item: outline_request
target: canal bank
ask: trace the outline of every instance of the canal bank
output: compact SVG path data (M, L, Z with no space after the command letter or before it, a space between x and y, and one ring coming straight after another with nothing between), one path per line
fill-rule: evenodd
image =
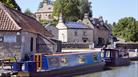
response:
M130 66L116 67L115 67L112 69L99 72L93 73L85 74L78 76L72 76L75 77L138 77L138 61L132 61Z

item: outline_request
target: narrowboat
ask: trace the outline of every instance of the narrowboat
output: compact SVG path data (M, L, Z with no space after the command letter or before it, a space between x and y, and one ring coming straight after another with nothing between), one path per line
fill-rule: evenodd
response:
M103 49L102 52L103 53L102 56L103 56L106 63L106 66L125 66L130 64L129 52L127 50L123 49Z
M18 72L18 76L23 76L23 72L25 76L25 73L28 73L26 74L32 77L60 77L72 76L80 74L84 74L89 72L93 72L102 71L104 69L105 63L101 56L101 52L75 52L77 53L73 52L74 53L70 52L72 53L61 53L57 54L45 55L44 54L38 57L36 54L34 58L34 61L38 62L36 63L37 71L35 72L28 71L26 72L24 71ZM37 59L38 58L40 59Z

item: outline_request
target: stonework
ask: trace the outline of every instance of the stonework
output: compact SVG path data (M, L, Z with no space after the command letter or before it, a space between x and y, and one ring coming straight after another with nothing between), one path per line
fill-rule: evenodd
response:
M53 5L52 4L44 3L42 8L39 8L37 12L35 13L36 17L36 18L38 21L43 20L52 21L53 19L53 14L52 16L53 10Z
M50 39L52 35L35 19L26 15L22 14L22 13L17 11L17 10L12 9L1 3L0 4L0 57L1 59L11 57L15 57L19 60L24 59L25 57L25 55L31 56L33 54L38 52L42 53L40 52L48 53L52 53L56 52L56 44ZM39 43L39 41L43 41L43 44ZM44 45L44 48L41 48L42 45ZM39 38L41 39L38 39Z

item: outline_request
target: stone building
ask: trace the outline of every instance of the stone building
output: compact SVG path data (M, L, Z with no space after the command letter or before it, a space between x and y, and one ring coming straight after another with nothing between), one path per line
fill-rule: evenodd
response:
M108 25L107 20L105 23L102 17L96 18L90 18L89 19L88 14L85 14L84 18L82 22L86 25L93 29L94 31L94 35L93 33L94 37L93 40L94 38L94 42L95 46L100 46L104 44L107 44L109 42L109 38L110 38L112 31L111 33L111 28L109 24Z
M53 19L53 14L52 16L53 10L53 5L52 4L48 2L44 2L43 5L43 7L38 9L36 13L35 12L36 18L38 21L43 20L52 21Z
M68 43L69 46L69 43L71 47L71 43L73 47L73 43L74 44L78 45L76 44L82 45L82 44L86 46L87 43L87 47L89 47L88 44L91 45L93 44L93 29L86 25L80 22L74 22L64 21L62 17L62 16L59 17L59 21L57 25L56 26L58 29L58 40L62 41L64 43L62 44L67 43ZM84 47L83 45L82 47Z
M45 53L54 53L55 50L56 52L56 44L51 40L49 39L52 37L51 33L48 32L38 21L33 18L26 15L18 11L8 7L5 5L1 3L0 4L0 57L1 59L6 57L11 57L15 56L19 59L23 59L25 55L31 56L29 55L36 52Z

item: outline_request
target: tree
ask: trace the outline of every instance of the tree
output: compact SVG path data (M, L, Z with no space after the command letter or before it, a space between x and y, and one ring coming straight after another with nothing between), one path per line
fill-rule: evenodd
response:
M91 5L89 1L87 0L56 0L54 3L54 10L53 15L56 16L60 16L58 15L62 12L63 15L65 20L73 21L77 21L78 19L82 19L84 15L84 13L90 13L88 14L92 15L91 10Z
M54 3L54 10L53 15L55 16L59 16L59 15L62 11L63 17L64 15L65 20L71 20L75 21L78 20L79 16L79 11L78 7L79 3L79 0L56 0Z
M15 0L0 0L0 2L1 2L8 6L17 10L21 11L20 7L18 5Z
M85 13L88 13L90 18L91 16L92 18L92 15L91 4L92 3L87 0L78 0L80 1L79 4L78 9L79 7L80 13L80 19L83 19Z
M131 41L135 42L138 41L138 21L136 21L136 19L132 17L127 17L120 19L117 24L116 23L113 27L113 34L116 36L123 38L127 41Z
M24 13L25 14L29 16L33 16L33 13L28 9L26 9Z

